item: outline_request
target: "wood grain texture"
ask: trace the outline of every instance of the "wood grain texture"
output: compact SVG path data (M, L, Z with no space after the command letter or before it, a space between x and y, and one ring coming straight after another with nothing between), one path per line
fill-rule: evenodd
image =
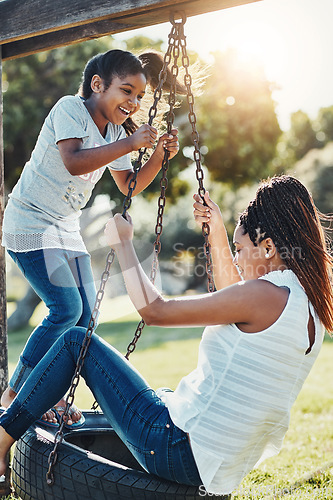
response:
M29 0L5 0L0 3L0 42L3 46L3 60L19 57L36 52L64 45L119 32L167 22L172 11L184 11L188 17L261 0L190 0L186 1L170 0ZM25 43L19 43L20 40L30 40Z

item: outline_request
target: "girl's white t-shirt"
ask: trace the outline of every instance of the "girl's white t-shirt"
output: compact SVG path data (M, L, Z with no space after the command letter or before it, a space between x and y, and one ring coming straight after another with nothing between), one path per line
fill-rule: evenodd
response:
M124 127L108 123L106 137L102 136L84 104L84 100L78 96L65 96L56 103L45 120L30 159L25 165L20 178L9 197L9 201L4 214L2 244L9 250L20 252L49 248L62 248L87 252L79 230L79 219L82 209L88 201L95 185L107 167L112 170L132 170L130 155L126 155L90 173L77 176L71 175L64 165L57 145L58 141L73 138L80 138L83 142L83 148L95 148L126 138Z
M265 330L257 333L244 333L234 324L206 327L200 344L197 368L187 376L183 378L174 392L164 392L162 398L168 407L173 423L189 434L194 456L205 490L213 494L228 494L235 490L248 472L265 459L278 453L289 424L290 410L319 352L322 343L324 330L295 274L290 270L271 272L261 278L289 289L290 293L284 310L276 322ZM306 354L309 344L308 331L309 309L315 320L316 338L310 352Z

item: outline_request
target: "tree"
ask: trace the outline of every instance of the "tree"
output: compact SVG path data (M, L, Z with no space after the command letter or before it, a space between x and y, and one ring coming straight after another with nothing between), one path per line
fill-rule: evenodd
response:
M318 111L317 117L313 120L304 112L300 110L291 114L291 122L290 129L282 134L277 147L277 157L272 161L278 172L283 172L293 168L294 164L306 156L306 154L313 149L320 149L333 140L333 106L322 108Z
M153 40L150 38L142 35L138 35L130 38L127 38L124 42L126 49L134 53L140 53L151 50L155 50L161 52L163 52L162 46L164 42L162 39L157 40Z
M295 164L291 172L292 175L294 175L304 183L310 191L313 197L315 204L322 213L328 213L332 214L333 210L333 165L332 161L333 153L333 142L329 142L324 148L318 149L313 149L306 154L302 159Z
M29 158L44 120L51 108L59 98L64 95L77 93L84 65L96 53L110 49L112 45L111 37L98 40L94 40L49 51L10 61L4 62L4 87L6 91L4 95L4 135L5 177L6 187L9 191L16 182L25 163Z
M333 106L328 106L330 107L321 108L318 113L317 120L315 121L315 125L318 130L317 135L317 140L319 138L324 145L333 140Z
M291 127L289 132L287 136L287 144L294 152L296 161L303 158L306 153L312 149L320 147L321 145L316 136L316 131L314 130L312 122L307 114L300 110L291 114Z
M275 111L275 106L272 96L272 84L266 79L262 68L254 63L240 62L236 50L230 50L225 53L216 52L203 93L197 100L197 118L200 141L207 149L204 159L213 180L226 183L235 188L253 181L270 173L270 161L274 158L277 141L281 133Z

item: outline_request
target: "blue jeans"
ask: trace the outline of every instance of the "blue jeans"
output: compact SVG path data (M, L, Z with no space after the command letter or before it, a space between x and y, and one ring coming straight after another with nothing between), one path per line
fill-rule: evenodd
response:
M31 334L21 354L20 359L9 384L15 392L19 391L31 371L59 337L69 328L73 326L88 326L89 321L96 296L96 291L90 261L90 255L56 248L23 252L7 251L20 269L32 287L49 309L49 313L35 329Z
M116 432L142 466L150 473L179 483L199 486L202 482L197 469L187 434L173 424L167 408L155 391L151 389L143 378L124 356L98 336L93 334L81 374ZM69 387L86 330L75 326L62 335L32 372L13 402L0 419L0 424L13 438L18 439L35 420L60 399Z

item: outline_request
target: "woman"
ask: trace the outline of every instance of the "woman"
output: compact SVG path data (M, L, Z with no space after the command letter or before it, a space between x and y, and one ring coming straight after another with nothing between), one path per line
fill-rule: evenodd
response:
M197 369L181 380L175 391L163 390L154 391L124 357L96 336L92 339L81 374L115 430L142 466L149 472L177 482L204 487L210 494L227 494L234 490L249 471L263 460L279 452L288 426L291 408L319 352L323 340L324 326L331 331L333 326L333 305L331 279L332 260L327 251L323 230L310 194L300 182L290 176L280 176L261 184L254 199L240 217L234 235L236 254L234 261L240 274L234 272L232 259L220 211L206 192L204 202L195 194L194 213L197 223L208 222L217 291L210 294L167 300L162 297L143 272L132 245L133 231L131 221L117 215L108 222L105 231L109 245L116 250L130 298L146 323L167 327L201 325L206 326L200 345ZM0 475L5 469L5 455L11 445L69 386L85 330L74 326L61 337L34 370L12 404L0 419ZM58 382L56 388L52 382L56 373Z

